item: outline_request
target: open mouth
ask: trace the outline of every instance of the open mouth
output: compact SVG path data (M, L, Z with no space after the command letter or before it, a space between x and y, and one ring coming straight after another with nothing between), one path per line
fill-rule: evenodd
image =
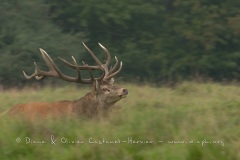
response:
M117 95L121 98L126 98L128 96L126 95Z

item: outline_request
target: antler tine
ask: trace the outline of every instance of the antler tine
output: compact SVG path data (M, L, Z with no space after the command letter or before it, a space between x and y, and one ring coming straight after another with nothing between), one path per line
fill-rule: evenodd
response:
M25 72L24 70L23 73L26 79L30 79L34 77L38 80L42 79L45 77L43 76L38 76L38 74L40 71L39 67L37 65L35 61L34 63L35 67L35 71L32 75L28 76Z
M35 71L32 75L28 76L23 70L23 73L25 77L25 78L30 79L34 77L38 80L40 80L44 78L46 76L57 76L57 72L54 72L54 69L52 65L51 66L51 62L53 62L51 58L49 56L44 50L40 48L40 51L45 62L48 67L49 67L50 71L48 72L40 70L35 61L34 63L35 67Z
M90 49L86 46L84 42L82 42L83 46L87 49L92 57L100 67L101 66L103 65L100 61Z
M91 79L81 79L80 69L78 69L78 67L76 59L75 60L74 56L72 56L73 61L76 67L75 68L77 71L78 82L85 83L90 83L88 84L94 83L95 79L94 79L92 74L89 67L89 71L91 76Z
M81 77L80 70L76 68L77 72L77 77L79 81L81 81ZM77 66L77 62L75 58L74 57L73 55L72 57L73 61L76 66ZM63 60L64 60L64 59L63 58ZM66 60L66 62L67 62L67 61Z
M58 57L62 62L71 68L76 69L76 68L80 70L90 70L88 69L93 70L103 69L101 67L97 66L90 66L86 64L83 62L83 66L80 66L73 64L70 63L64 59L60 57Z
M81 76L80 71L78 67L79 67L77 64L77 62L75 58L74 57L73 55L72 58L76 67L77 73L78 73L78 77L79 81L84 82L85 82L85 81L81 79ZM94 83L96 79L94 78L92 72L91 73L91 68L89 67L88 66L88 65L85 64L83 60L82 62L87 68L88 67L89 74L90 72L91 79L88 79L89 82ZM105 76L105 71L103 74L98 80L102 80ZM103 67L102 65L101 67Z
M104 70L106 73L105 77L102 79L107 80L113 77L119 73L121 71L122 67L122 62L120 62L120 66L118 70L115 73L114 71L118 65L119 62L118 61L117 57L115 57L116 62L114 66L111 69L110 67L110 71L108 71L108 67L110 63L111 59L111 56L108 50L100 43L98 43L99 45L104 51L106 55L107 59L105 64L103 64L100 62L99 60L89 48L83 43L84 46L89 52L98 64L98 65L101 64L103 65L101 66L103 66Z
M75 80L71 77L67 77L69 76L63 75L63 74L56 65L48 54L44 50L40 48L40 53L41 51L42 55L43 58L46 63L46 64L49 68L50 69L49 72L45 72L49 75L48 76L58 77L62 78L66 80L72 81Z
M122 68L122 62L120 62L120 66L118 70L115 72L111 74L110 74L103 79L107 79L106 80L111 78L118 74L121 70ZM114 67L116 68L115 65ZM112 69L112 71L113 71L113 70Z
M111 74L116 68L118 64L118 60L116 56L115 57L116 62L115 65L111 68L110 69L109 74Z
M100 43L98 43L101 48L103 49L106 54L107 59L105 65L107 68L108 66L109 65L111 60L111 56L108 50Z
M64 59L60 57L58 57L61 61L70 67L74 69L76 68L76 64L74 65L70 63ZM72 59L74 59L74 63L76 61L74 57L72 55Z

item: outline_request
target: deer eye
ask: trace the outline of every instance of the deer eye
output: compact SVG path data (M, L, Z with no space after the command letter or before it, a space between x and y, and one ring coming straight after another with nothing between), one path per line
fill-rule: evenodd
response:
M105 88L101 89L105 92L106 91L110 92L111 91L107 88Z

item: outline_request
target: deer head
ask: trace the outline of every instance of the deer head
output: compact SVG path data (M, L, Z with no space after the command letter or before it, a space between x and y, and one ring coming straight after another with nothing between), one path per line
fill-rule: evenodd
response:
M100 61L90 49L83 43L83 45L88 51L96 63L98 65L89 65L82 61L82 65L78 65L76 60L72 55L73 64L59 57L58 57L64 64L73 69L76 70L76 77L72 77L64 74L60 70L49 55L44 50L40 48L40 51L45 62L49 69L49 71L42 71L34 61L35 71L32 75L28 75L23 71L24 76L28 79L35 78L38 80L40 80L46 77L54 77L62 79L66 81L79 83L86 84L93 84L93 89L92 93L101 105L110 106L121 99L126 97L128 94L128 90L114 85L114 77L121 71L122 67L122 62L119 62L116 56L115 59L115 65L109 69L109 65L111 60L111 57L109 52L104 46L99 43L99 45L104 51L106 55L106 63L101 63ZM84 69L90 72L90 78L86 79L87 78L82 78L81 73ZM97 70L103 71L101 77L94 78L92 71ZM117 68L119 64L119 68Z

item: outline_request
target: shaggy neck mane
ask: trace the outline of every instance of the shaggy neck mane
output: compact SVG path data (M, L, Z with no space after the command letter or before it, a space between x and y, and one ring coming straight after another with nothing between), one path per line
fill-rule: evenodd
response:
M99 101L99 100L93 92L89 92L83 97L77 100L73 101L72 107L73 109L73 113L74 113L78 115L85 115L89 117L93 117L102 111L105 111L110 109L111 107L106 104L105 105Z

